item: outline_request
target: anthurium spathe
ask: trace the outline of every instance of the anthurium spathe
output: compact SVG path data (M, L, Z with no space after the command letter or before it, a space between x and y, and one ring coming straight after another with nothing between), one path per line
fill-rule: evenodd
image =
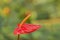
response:
M15 36L17 34L25 34L33 32L39 28L41 26L39 25L28 24L24 24L24 26L23 24L21 28L19 28L17 27L14 32ZM20 24L19 25L20 27Z
M19 27L15 28L14 33L15 35L24 34L30 33L35 31L42 26L38 25L30 24L25 23L27 19L32 15L30 14L28 14L25 19L20 23L22 24L18 24L18 26Z

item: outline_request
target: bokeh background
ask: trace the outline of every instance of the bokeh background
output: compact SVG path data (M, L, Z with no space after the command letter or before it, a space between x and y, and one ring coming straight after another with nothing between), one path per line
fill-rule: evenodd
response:
M40 29L32 33L28 34L21 34L21 40L60 40L60 0L0 0L0 40L17 40L17 35L15 35L13 34L14 28L16 28L18 23L19 23L25 18L26 14L26 12L30 11L31 15L32 14L30 18L26 21L27 23L38 24L42 26Z

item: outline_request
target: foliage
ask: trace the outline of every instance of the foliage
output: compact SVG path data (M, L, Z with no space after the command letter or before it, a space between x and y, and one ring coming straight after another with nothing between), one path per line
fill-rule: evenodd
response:
M24 34L24 35L21 35L21 38L22 40L60 40L60 21L57 20L57 21L54 21L56 17L57 19L60 18L60 0L0 0L0 40L16 40L17 39L17 36L14 36L13 32L14 28L17 26L18 23L20 23L24 18L27 15L25 13L26 11L30 10L32 14L31 18L29 20L27 20L27 23L34 23L34 24L39 24L42 25L42 28L37 31L30 34ZM48 21L48 20L50 20L50 19L54 19L53 21ZM45 21L46 19L48 22ZM40 22L39 20L41 20ZM42 21L43 19L44 21ZM53 23L53 22L55 22ZM59 19L60 20L60 19ZM37 22L38 21L38 22ZM58 22L57 21L58 21ZM44 22L45 22L45 23Z

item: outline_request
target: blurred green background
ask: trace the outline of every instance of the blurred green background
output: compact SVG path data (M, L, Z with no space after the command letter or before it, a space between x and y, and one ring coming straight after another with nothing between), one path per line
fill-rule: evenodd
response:
M31 15L32 14L29 20L27 20L27 23L38 24L42 26L43 27L38 30L32 33L28 34L24 34L22 35L21 33L21 40L60 40L60 0L0 0L0 40L17 40L17 36L13 34L14 28L16 28L18 23L19 23L25 18L26 14L25 12L28 12L28 10L31 11Z

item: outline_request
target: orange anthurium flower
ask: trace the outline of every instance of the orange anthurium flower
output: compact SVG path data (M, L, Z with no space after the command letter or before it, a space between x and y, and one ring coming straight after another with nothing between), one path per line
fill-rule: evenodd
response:
M3 11L3 13L7 15L9 12L10 14L10 8L9 7L5 7L2 11Z
M1 16L5 17L9 16L10 12L11 12L10 8L6 6L6 8L5 6L2 10L1 8Z
M42 26L38 25L30 24L25 23L26 21L31 15L29 15L31 14L27 15L25 19L20 23L22 24L18 24L18 26L14 31L14 33L15 35L24 34L30 33L35 31Z

